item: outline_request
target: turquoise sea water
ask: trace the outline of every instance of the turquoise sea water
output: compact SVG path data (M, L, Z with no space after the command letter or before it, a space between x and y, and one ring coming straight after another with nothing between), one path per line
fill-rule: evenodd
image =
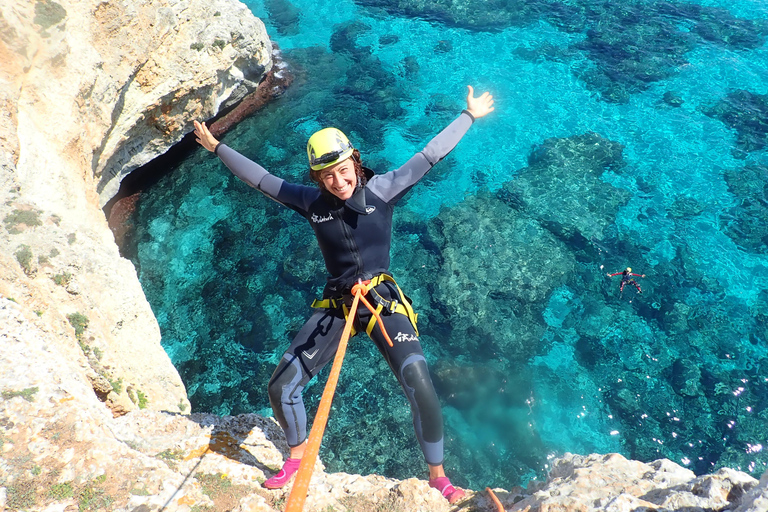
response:
M493 92L497 111L476 123L457 148L401 201L394 231L392 270L420 313L421 337L445 411L446 467L455 483L473 488L517 486L546 471L549 459L563 453L617 452L644 461L666 457L701 474L727 465L759 476L768 464L768 91L768 8L763 1L640 2L612 3L593 0L464 1L368 0L331 2L247 0L281 50L296 80L283 96L224 136L227 143L283 178L307 183L305 142L314 130L331 125L342 129L379 173L400 165L461 112L467 84ZM194 410L225 414L270 413L265 386L277 361L310 312L308 305L324 284L324 268L310 229L302 219L239 182L213 155L199 149L141 197L135 217L134 263L162 330L163 344L186 383ZM364 335L351 342L320 457L330 471L377 473L403 478L427 474L413 434L408 405L382 358ZM604 275L630 266L641 275L642 296L630 285L620 295L617 278ZM311 414L321 393L327 371L307 388L305 399Z

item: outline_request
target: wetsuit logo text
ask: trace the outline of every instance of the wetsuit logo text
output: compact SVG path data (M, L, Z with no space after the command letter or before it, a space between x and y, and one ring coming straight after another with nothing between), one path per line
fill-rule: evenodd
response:
M327 216L323 217L316 215L318 214L313 214L311 218L311 221L315 223L320 223L327 222L333 220L333 216L329 213Z
M398 332L397 336L395 336L394 340L400 343L418 341L418 337L414 334L408 334L400 332Z

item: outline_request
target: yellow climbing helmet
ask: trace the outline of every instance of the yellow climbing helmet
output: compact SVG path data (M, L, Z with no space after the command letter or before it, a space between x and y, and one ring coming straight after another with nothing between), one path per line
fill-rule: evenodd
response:
M345 134L338 129L330 127L321 130L313 134L310 138L307 145L307 152L311 170L320 170L333 165L346 159L352 155L354 149Z
M629 267L627 267L626 271L628 272L632 272L632 269Z

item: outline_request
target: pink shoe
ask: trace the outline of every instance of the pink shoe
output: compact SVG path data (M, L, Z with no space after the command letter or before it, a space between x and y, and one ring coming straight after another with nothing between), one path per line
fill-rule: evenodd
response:
M264 482L263 487L270 489L278 489L284 487L295 473L298 471L301 459L297 459L287 458L281 470L274 476Z
M454 488L447 477L439 477L429 481L429 486L438 490L448 500L450 504L454 504L460 500L465 496L465 492L461 489Z

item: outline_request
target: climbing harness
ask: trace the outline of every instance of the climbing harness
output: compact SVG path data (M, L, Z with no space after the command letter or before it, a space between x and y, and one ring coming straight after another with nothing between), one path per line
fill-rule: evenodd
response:
M371 318L366 327L366 333L370 336L372 331L376 324L377 317L375 316L386 310L390 313L397 313L405 315L410 321L417 336L419 335L417 325L418 314L412 308L411 301L402 291L393 277L384 273L374 276L371 280L361 281L365 288L365 294L370 293L373 300L377 305L374 316ZM343 298L330 298L328 299L318 299L314 300L311 307L323 309L333 309L342 308L346 319L349 315L349 308L347 307ZM383 298L374 288L384 282L389 282L393 283L397 290L400 300L396 299L388 300ZM355 336L356 332L353 327L351 336Z
M307 496L307 492L328 418L333 397L337 384L348 341L352 334L352 327L359 303L362 302L373 314L373 321L378 321L383 334L391 348L393 345L379 314L364 296L368 293L370 283L360 281L351 288L353 299L349 312L346 316L346 321L329 376L324 389L307 443L292 489L287 502L285 512L301 512Z

